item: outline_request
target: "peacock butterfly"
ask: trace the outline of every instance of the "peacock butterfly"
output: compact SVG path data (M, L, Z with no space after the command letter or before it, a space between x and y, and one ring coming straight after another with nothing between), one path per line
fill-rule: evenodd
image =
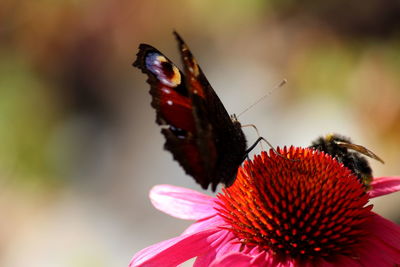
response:
M151 85L150 93L152 97L151 105L156 111L156 122L162 126L162 133L166 139L164 148L172 153L173 157L182 166L186 173L191 176L206 190L210 184L214 192L218 184L223 183L227 187L233 184L239 167L255 144L246 150L247 144L245 136L235 115L230 116L219 98L209 83L188 47L178 33L174 32L178 45L183 64L183 72L178 69L170 60L155 48L147 44L140 44L136 61L132 64L148 76L147 82Z

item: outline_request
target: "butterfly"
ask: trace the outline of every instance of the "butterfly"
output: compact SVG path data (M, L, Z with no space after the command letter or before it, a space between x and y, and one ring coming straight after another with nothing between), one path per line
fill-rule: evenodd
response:
M172 153L173 157L180 164L187 174L191 176L206 190L211 183L212 191L216 191L217 184L222 183L227 187L233 184L239 167L261 138L247 150L247 142L240 123L234 115L230 116L216 93L211 86L190 50L178 33L174 32L183 64L183 72L157 49L147 44L140 44L136 61L132 64L148 76L147 82L151 85L150 93L152 97L151 105L156 111L156 122L163 127L161 131L166 140L164 148Z

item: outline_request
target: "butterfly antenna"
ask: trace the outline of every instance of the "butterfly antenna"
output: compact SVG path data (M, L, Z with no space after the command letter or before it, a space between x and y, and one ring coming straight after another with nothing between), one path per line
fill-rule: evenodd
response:
M287 83L287 79L283 79L282 81L266 94L260 98L255 102L248 107L237 115L237 117L239 117L250 109L254 106L256 105L267 97L271 95L274 91L280 88Z

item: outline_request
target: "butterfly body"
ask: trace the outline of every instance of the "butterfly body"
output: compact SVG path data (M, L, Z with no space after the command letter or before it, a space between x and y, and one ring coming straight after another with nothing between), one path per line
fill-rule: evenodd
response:
M152 106L156 111L156 122L163 127L161 131L166 138L165 147L182 166L186 173L190 175L206 190L211 183L213 192L219 183L224 183L227 187L234 182L238 168L243 161L247 154L246 149L247 145L245 137L240 124L234 117L230 117L221 101L209 83L186 44L178 34L174 33L178 42L184 68L182 73L171 61L155 48L146 44L140 44L136 60L133 65L142 70L148 77L147 82L151 85L150 93L152 97Z

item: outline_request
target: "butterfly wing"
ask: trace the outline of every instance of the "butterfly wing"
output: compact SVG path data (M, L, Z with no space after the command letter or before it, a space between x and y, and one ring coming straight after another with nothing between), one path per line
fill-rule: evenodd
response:
M190 175L206 190L211 183L213 192L219 183L224 183L227 187L234 182L238 168L246 154L246 140L239 122L231 118L217 95L209 83L188 47L178 33L174 32L182 59L184 70L184 74L167 58L155 48L145 44L141 44L134 66L138 67L149 77L147 81L151 86L150 92L153 97L152 106L157 110L157 124L169 126L161 130L166 138L165 148L170 151L186 172Z
M150 93L152 96L152 105L155 109L157 114L156 118L156 122L160 125L164 126L162 132L166 139L165 148L173 154L174 159L178 161L187 174L191 175L202 187L206 189L210 183L209 179L213 174L217 159L217 150L212 138L213 134L211 125L206 119L202 119L201 122L197 119L199 114L204 111L204 101L196 97L192 98L192 91L188 89L185 76L173 63L154 47L144 44L140 44L137 56L137 60L132 64L142 70L148 77L147 82L151 85ZM205 113L201 118L208 118Z
M243 161L246 154L246 140L240 124L236 119L232 120L221 101L211 86L190 50L178 33L174 32L175 37L176 37L184 68L186 84L189 91L189 95L192 100L194 108L195 122L199 133L197 141L199 147L207 147L207 142L213 141L217 150L217 161L212 176L208 178L212 186L213 192L218 184L223 182L226 186L230 186L235 180L238 167ZM203 133L212 133L212 138L208 135Z

